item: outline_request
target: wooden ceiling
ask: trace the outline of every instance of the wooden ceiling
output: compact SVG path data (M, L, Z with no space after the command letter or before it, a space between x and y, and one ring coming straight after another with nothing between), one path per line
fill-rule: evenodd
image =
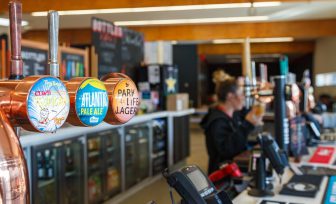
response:
M23 12L27 13L32 12L38 11L59 10L74 10L95 9L118 8L129 8L144 7L167 6L193 5L212 4L235 3L251 2L251 0L170 0L166 1L154 0L143 0L141 1L127 0L68 0L22 0L23 6ZM0 0L0 12L7 12L7 8L8 0ZM280 0L283 2L312 1L310 0ZM264 2L265 0L253 0L253 2ZM266 0L268 1L279 1L277 0Z
M232 23L204 25L176 25L158 26L132 27L130 28L143 33L146 41L169 40L181 40L185 41L192 40L208 40L230 38L243 38L248 37L253 38L276 37L293 37L297 40L306 42L276 43L270 43L252 44L251 49L252 53L286 53L297 52L304 53L314 51L314 45L313 40L324 37L336 36L336 19L325 20L308 20L300 21L249 23ZM96 0L35 0L25 0L23 3L23 12L44 11L52 9L57 10L72 10L89 9L112 8L126 8L139 7L162 6L188 5L197 4L211 4L232 3L251 2L251 0L174 0L168 1L148 0L138 1L126 0L118 1ZM60 30L60 43L71 44L91 44L91 30L87 27L82 29L64 29ZM199 45L198 53L202 54L236 54L241 53L241 45L237 44L229 45ZM31 30L23 34L23 38L33 40L47 42L47 34L46 30ZM0 12L7 11L7 6L8 0L0 0ZM310 1L312 0L281 0L285 2ZM254 0L255 2L260 1L267 1L265 0ZM277 1L275 0L266 0L269 1Z
M309 21L300 21L278 22L256 23L235 23L225 24L203 25L158 26L148 27L136 27L130 28L144 33L145 40L149 41L164 40L209 40L225 38L244 38L248 37L252 38L275 37L293 37L297 40L311 40L322 37L336 36L336 20L313 20ZM91 32L89 28L83 29L64 29L60 31L60 42L68 44L89 44L91 41ZM34 31L29 31L23 34L23 38L33 40L47 42L47 34L46 30L32 30Z

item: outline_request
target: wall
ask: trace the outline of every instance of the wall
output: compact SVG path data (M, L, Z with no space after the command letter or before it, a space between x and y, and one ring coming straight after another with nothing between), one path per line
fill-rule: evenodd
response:
M321 38L316 41L314 59L314 71L313 75L315 80L315 74L322 73L332 72L336 72L336 37L332 37L328 38ZM328 93L334 96L336 96L336 88L335 86L333 87L324 87L316 88L315 91L315 95L317 96L324 93Z

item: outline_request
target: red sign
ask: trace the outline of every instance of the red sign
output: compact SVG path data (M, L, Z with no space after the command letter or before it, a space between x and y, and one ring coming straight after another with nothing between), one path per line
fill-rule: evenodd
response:
M323 146L319 146L315 151L313 155L310 159L309 161L310 163L314 163L329 164L331 159L333 158L333 155L335 151L335 148L333 147Z

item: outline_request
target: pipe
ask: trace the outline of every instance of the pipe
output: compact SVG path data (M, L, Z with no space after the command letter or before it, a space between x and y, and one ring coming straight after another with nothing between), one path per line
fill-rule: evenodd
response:
M50 75L58 78L59 76L59 72L58 53L58 43L59 23L59 16L57 11L49 11L48 14L48 28L49 36L48 34L49 42L49 56L48 63L50 74Z
M22 13L22 4L15 0L9 3L9 12L10 26L11 46L11 50L10 71L10 75L9 79L18 80L23 78L23 64L21 54L21 35Z
M1 106L0 108L0 140L1 138L0 147L0 203L7 203L26 204L30 204L29 191L29 183L27 167L23 151L20 144L19 140L9 122Z

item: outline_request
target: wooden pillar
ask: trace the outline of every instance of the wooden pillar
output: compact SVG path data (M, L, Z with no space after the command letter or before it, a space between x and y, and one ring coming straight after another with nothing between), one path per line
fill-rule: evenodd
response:
M243 76L248 76L250 80L252 79L251 68L251 56L250 43L250 39L248 36L244 41L242 45L243 46L242 53L242 70Z

